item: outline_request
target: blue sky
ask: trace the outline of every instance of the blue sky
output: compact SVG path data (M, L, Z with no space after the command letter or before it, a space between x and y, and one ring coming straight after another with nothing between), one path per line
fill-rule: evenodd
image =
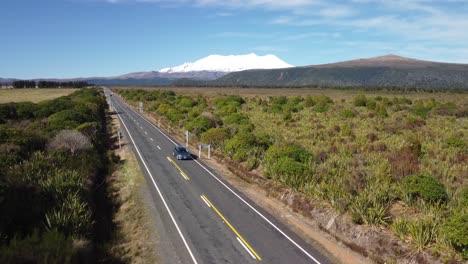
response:
M414 58L447 62L468 63L468 0L235 0L28 0L2 0L0 4L0 77L26 78L110 76L139 71L155 70L197 60L211 54L222 55L256 53L260 55L274 54L289 63L297 66L326 63L358 58L377 56L391 53Z

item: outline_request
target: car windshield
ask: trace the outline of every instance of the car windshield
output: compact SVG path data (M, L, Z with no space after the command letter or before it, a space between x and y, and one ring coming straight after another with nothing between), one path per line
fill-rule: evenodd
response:
M176 151L182 153L183 153L187 152L186 148L182 147L178 147L177 149L176 147Z

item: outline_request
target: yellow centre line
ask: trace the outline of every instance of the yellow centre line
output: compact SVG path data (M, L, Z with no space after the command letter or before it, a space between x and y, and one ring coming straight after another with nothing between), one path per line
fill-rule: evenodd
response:
M234 233L247 247L259 261L263 260L261 258L256 252L247 242L239 233L224 216L211 202L205 195L200 196L205 200L208 204L219 216L228 226Z
M191 179L183 172L183 170L171 159L173 158L168 157L167 158L169 161L170 162L178 169L180 173L187 181Z

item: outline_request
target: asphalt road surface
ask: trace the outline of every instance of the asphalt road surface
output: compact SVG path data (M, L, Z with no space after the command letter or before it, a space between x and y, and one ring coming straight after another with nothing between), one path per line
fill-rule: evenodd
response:
M165 235L162 239L174 247L177 263L272 263L289 264L312 263L332 263L327 258L309 245L265 211L260 208L225 181L200 160L177 160L172 155L172 151L178 143L146 119L139 113L127 107L117 95L110 96L111 92L105 88L105 93L119 117L123 134L132 145L150 187L156 210L160 213Z

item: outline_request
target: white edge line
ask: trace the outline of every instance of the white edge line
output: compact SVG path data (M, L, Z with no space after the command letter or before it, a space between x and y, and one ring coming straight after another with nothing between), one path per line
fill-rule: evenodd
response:
M236 237L238 241L251 256L253 259L257 259L256 258L253 254L246 246L239 238L239 237L236 236Z
M141 160L146 169L149 174L152 181L164 205L170 216L172 221L174 224L183 242L193 261L193 263L198 264L198 263L195 258L184 237L179 227L176 222L174 217L169 208L162 194L153 177L150 171L142 157L135 142L134 141L129 131L122 118L121 118L119 114L118 116L125 128ZM116 111L115 107L114 110Z
M194 160L194 161L225 187L245 204L249 207L262 218L279 232L306 255L316 263L321 264L317 259L316 259L296 242L280 229L261 213L241 197L228 186L223 182L204 166L196 160ZM127 108L131 111L135 113L152 126L157 130L170 141L175 145L177 146L178 144L164 133L158 128L143 116L139 113L136 112L129 108Z
M211 207L208 202L207 202L203 196L200 196L202 199L206 204L210 209Z

